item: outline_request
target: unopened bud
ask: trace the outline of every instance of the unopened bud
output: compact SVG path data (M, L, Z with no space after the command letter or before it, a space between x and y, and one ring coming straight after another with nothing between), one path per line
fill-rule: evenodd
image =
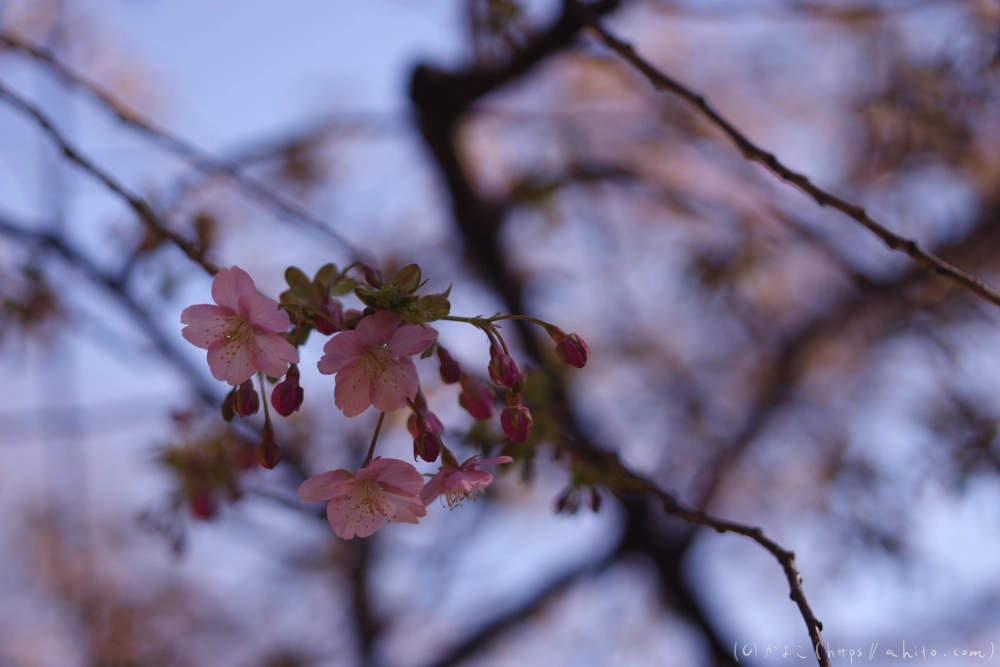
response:
M234 404L236 392L235 386L226 396L221 405L221 415L223 420L228 423L234 419L236 415Z
M443 446L440 436L432 431L428 431L414 438L414 461L419 457L425 461L430 462L436 461Z
M468 375L463 373L460 379L462 391L459 397L459 404L476 419L483 420L491 418L494 413L493 399L488 389Z
M230 461L233 468L238 471L247 471L254 467L257 463L255 458L254 447L252 442L239 438L231 442Z
M494 383L500 385L510 388L514 388L515 392L519 392L523 384L523 378L520 373L513 358L504 352L495 342L490 348L491 358L488 368L489 374Z
M549 326L545 329L556 344L555 351L557 356L562 362L575 368L583 368L589 356L589 348L583 339L576 334L567 334L557 327Z
M407 428L414 439L414 459L421 458L429 463L436 460L443 446L440 435L443 431L443 425L434 413L426 409L426 402L419 391L414 405L420 412L411 414L407 422Z
M282 459L283 455L282 447L275 441L274 437L273 428L269 422L266 422L263 431L262 443L258 444L255 450L255 454L258 462L261 466L267 469L272 469L277 466Z
M443 432L443 426L437 417L433 412L427 411L421 416L412 413L407 422L407 428L411 435L415 438L424 433L430 432L440 434Z
M421 280L421 270L417 264L411 264L404 267L397 273L392 282L393 286L398 287L409 293L413 292L419 287Z
M459 365L445 348L439 344L437 347L437 351L440 362L440 374L442 381L446 384L452 384L459 381L461 374L461 369Z
M233 398L233 408L236 414L242 417L247 417L253 415L259 410L260 403L258 394L254 388L252 380L247 380L240 385L235 391Z
M271 398L271 405L280 416L287 417L299 409L303 401L304 395L304 390L299 384L299 371L296 364L291 364L284 380L276 385L272 391Z
M188 504L189 510L193 517L203 520L209 520L217 513L218 505L215 495L211 489L199 489L192 492L188 500Z
M513 442L523 443L527 440L533 421L529 410L521 404L520 398L517 394L513 394L514 398L510 398L513 392L508 392L508 405L501 414L501 424L504 431Z
M331 335L344 329L339 325L343 323L344 317L341 304L337 299L329 299L323 306L318 309L319 313L313 319L313 325L318 332L323 335Z
M374 288L381 287L385 282L384 276L380 270L366 264L362 266L366 282L370 286Z

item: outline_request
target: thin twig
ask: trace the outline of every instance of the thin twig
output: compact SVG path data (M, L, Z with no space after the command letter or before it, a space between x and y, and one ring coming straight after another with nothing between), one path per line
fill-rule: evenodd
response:
M796 567L794 552L785 549L768 537L761 528L748 525L714 516L703 510L693 508L684 504L675 497L649 483L650 493L659 499L663 504L665 511L686 521L712 528L720 533L731 532L748 537L770 552L781 565L790 589L790 597L796 604L806 624L814 653L821 667L830 667L831 663L822 639L823 624L816 616L806 598L802 585L802 578Z
M25 243L36 244L53 252L82 273L89 281L103 289L113 298L150 340L158 354L175 368L182 375L204 403L209 406L217 406L220 399L215 386L206 381L203 374L192 363L189 358L176 347L150 315L130 293L109 274L104 272L80 251L66 241L62 236L34 230L26 226L17 224L0 215L0 234Z
M209 273L214 275L219 270L194 243L166 227L159 219L151 207L145 200L129 191L112 176L99 167L73 147L55 127L51 120L35 106L23 99L0 83L0 98L21 112L31 116L44 131L57 145L65 157L93 176L122 198L133 210L141 222L156 233L168 239L176 245L193 261L200 265Z
M121 122L139 131L167 149L194 161L197 169L225 173L245 191L286 216L296 219L329 237L348 251L355 260L372 262L366 253L354 245L344 236L302 207L281 197L266 187L244 175L240 170L240 164L213 158L191 144L143 119L133 110L96 85L88 81L65 65L49 50L6 33L0 33L0 43L17 50L47 65L62 80L69 85L85 92Z
M616 453L588 448L584 450L577 448L571 452L578 464L592 469L592 474L620 497L650 496L659 500L665 512L690 523L711 528L720 533L736 533L750 538L772 554L781 566L789 586L791 599L796 605L806 625L811 641L811 645L820 667L832 667L821 636L823 624L816 616L806 598L802 585L802 578L796 567L794 552L785 549L766 535L761 528L722 518L689 505L678 499L676 495L660 487L651 480L631 470L624 464Z
M1000 307L1000 294L980 279L961 270L933 254L924 250L913 240L897 235L870 217L864 208L844 200L813 184L808 177L787 167L772 154L753 143L710 105L705 98L659 70L636 53L632 46L609 33L589 10L574 0L570 0L581 20L593 29L607 46L640 72L656 89L669 92L682 98L696 108L699 112L728 136L747 160L760 163L775 175L799 188L823 207L829 206L852 218L879 238L891 249L907 255L923 268L949 279L993 304Z

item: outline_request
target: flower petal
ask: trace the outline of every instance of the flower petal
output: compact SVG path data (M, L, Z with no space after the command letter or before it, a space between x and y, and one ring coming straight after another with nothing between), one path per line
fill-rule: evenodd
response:
M430 479L424 486L419 495L421 502L426 506L441 494L443 485L448 478L455 472L454 468L446 468L441 470Z
M470 470L461 470L456 472L447 479L443 485L442 491L446 492L451 491L459 491L470 493L478 489L484 488L492 482L492 476L488 471Z
M395 329L387 343L387 347L396 357L406 357L421 353L427 349L437 338L438 332L430 327L406 324Z
M249 346L235 341L227 341L223 338L217 338L209 345L207 358L213 376L218 380L224 380L234 387L251 378L257 369L251 365L251 352Z
M384 517L373 509L370 502L365 496L365 490L358 485L353 485L351 494L335 498L327 506L327 518L335 534L344 539L351 539L356 535L360 537L366 537L374 533L384 522Z
M252 364L264 373L273 377L279 377L285 374L288 368L288 363L298 363L299 357L297 350L280 335L270 331L262 331L253 336Z
M406 406L406 399L415 399L419 386L419 380L415 366L411 360L407 358L402 359L388 358L386 362L384 371L372 379L370 389L370 401L378 409L384 412L390 412Z
M317 364L320 372L324 374L333 374L338 372L346 366L352 363L356 363L363 351L358 349L359 345L359 335L354 331L347 331L334 335L324 346L324 354Z
M181 315L181 323L188 325L181 332L182 336L191 343L202 349L207 349L213 340L224 335L230 324L230 319L234 314L231 310L208 304L201 304L185 308Z
M327 501L342 495L347 495L350 481L354 478L346 470L333 470L309 478L297 487L297 493L301 502L312 502Z
M335 405L343 411L346 417L354 417L364 412L371 404L369 396L370 392L369 388L371 381L366 368L363 364L354 364L341 369L336 377L335 398Z
M238 301L238 314L251 324L262 329L279 333L287 331L291 325L290 319L286 311L278 308L278 302L257 293L243 294Z
M426 516L426 510L420 498L414 495L398 495L387 491L383 491L384 502L382 512L388 520L404 523L418 524L418 518Z
M379 311L360 320L355 330L358 334L363 349L370 349L386 341L399 324L400 318L398 314L385 311Z
M237 266L231 268L223 267L215 277L212 287L212 297L218 305L238 312L239 298L245 294L256 294L255 284L248 274Z
M379 458L372 462L366 467L358 470L358 476L366 479L370 479L383 488L397 494L415 496L419 494L424 486L423 477L412 464L397 459L387 458Z

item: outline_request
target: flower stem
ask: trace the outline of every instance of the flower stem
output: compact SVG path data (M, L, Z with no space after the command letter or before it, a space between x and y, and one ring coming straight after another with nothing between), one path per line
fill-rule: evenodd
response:
M385 412L381 412L367 455L361 467L363 468L368 466L371 462L373 457L376 444L383 421L385 416Z
M520 320L527 321L546 328L553 326L548 323L533 317L521 315L498 315L496 316L485 319L490 322L505 320Z
M491 325L495 322L505 320L521 320L530 322L543 327L547 329L553 325L533 317L522 315L496 315L488 318L480 317L474 317L470 318L458 316L446 316L440 319L451 321L462 322L471 324L480 328Z
M263 405L265 417L265 424L270 423L267 392L265 392L263 376L262 372L258 370L257 375L261 393L261 402Z
M342 332L347 331L347 327L341 323L336 321L330 316L323 312L317 310L317 316L323 319L337 327Z

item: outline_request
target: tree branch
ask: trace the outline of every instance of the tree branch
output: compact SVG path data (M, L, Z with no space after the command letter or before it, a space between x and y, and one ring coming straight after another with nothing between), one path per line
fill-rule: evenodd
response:
M111 275L105 273L78 250L66 242L62 237L32 230L0 217L0 234L21 241L36 244L54 252L87 277L92 282L105 290L122 308L148 337L159 354L179 371L196 391L200 398L209 406L217 406L220 400L212 385L206 382L203 374L175 347L149 315Z
M1000 307L1000 294L980 279L961 270L933 254L920 248L916 242L898 235L871 218L863 208L840 198L815 185L804 175L788 168L773 155L753 143L725 118L711 107L705 98L662 72L638 55L631 45L616 38L603 27L593 12L575 0L567 0L580 20L592 28L609 48L618 54L637 70L658 90L666 91L680 97L693 106L705 117L729 137L747 160L759 163L781 179L794 185L807 194L822 207L829 206L852 218L882 240L890 249L907 255L923 268L949 279L993 304Z
M168 239L176 245L193 261L200 265L209 273L214 275L219 270L194 243L166 227L159 219L151 207L144 199L130 192L110 175L92 162L71 145L55 127L51 120L36 107L0 84L0 98L19 111L32 117L42 129L54 142L68 159L100 181L109 189L123 199L136 214L140 221L156 233Z
M355 260L366 261L367 254L321 220L302 207L281 197L261 184L241 173L239 163L215 159L191 144L143 119L134 111L97 86L72 71L57 59L51 51L41 46L34 45L7 33L0 33L0 43L17 50L46 65L66 84L83 91L121 122L137 130L165 148L193 161L197 169L225 173L246 192L283 215L295 219L330 238L347 250Z
M452 667L472 656L507 631L530 619L541 610L553 599L583 579L594 576L602 572L617 560L620 553L616 551L598 561L573 568L552 580L529 599L520 605L499 615L482 626L443 656L424 667Z
M472 187L459 160L454 142L457 123L471 103L520 75L553 53L569 45L583 23L572 0L566 0L562 14L553 26L512 58L506 66L495 69L472 69L458 73L448 73L421 66L415 70L411 83L411 98L417 108L421 132L443 175L451 193L455 221L471 251L512 312L523 312L521 283L508 268L499 241L498 234L506 207L502 204L485 202ZM670 494L625 467L617 456L592 443L578 424L566 398L565 389L558 375L548 368L553 380L553 413L557 414L571 454L577 464L591 468L598 479L625 501L637 494L649 495L658 499L666 512L692 524L708 526L720 532L734 532L751 538L775 556L785 573L791 593L807 626L821 667L829 667L830 663L822 645L821 626L806 600L792 552L785 550L764 535L761 529L718 518L683 504ZM657 562L676 570L681 565L689 540L683 540L677 546L665 549L649 547L649 553ZM535 338L519 326L525 351L544 369L547 365ZM647 518L626 503L630 527L646 527ZM615 1L592 4L590 9L599 14L617 8ZM664 585L673 585L675 577L664 578Z

